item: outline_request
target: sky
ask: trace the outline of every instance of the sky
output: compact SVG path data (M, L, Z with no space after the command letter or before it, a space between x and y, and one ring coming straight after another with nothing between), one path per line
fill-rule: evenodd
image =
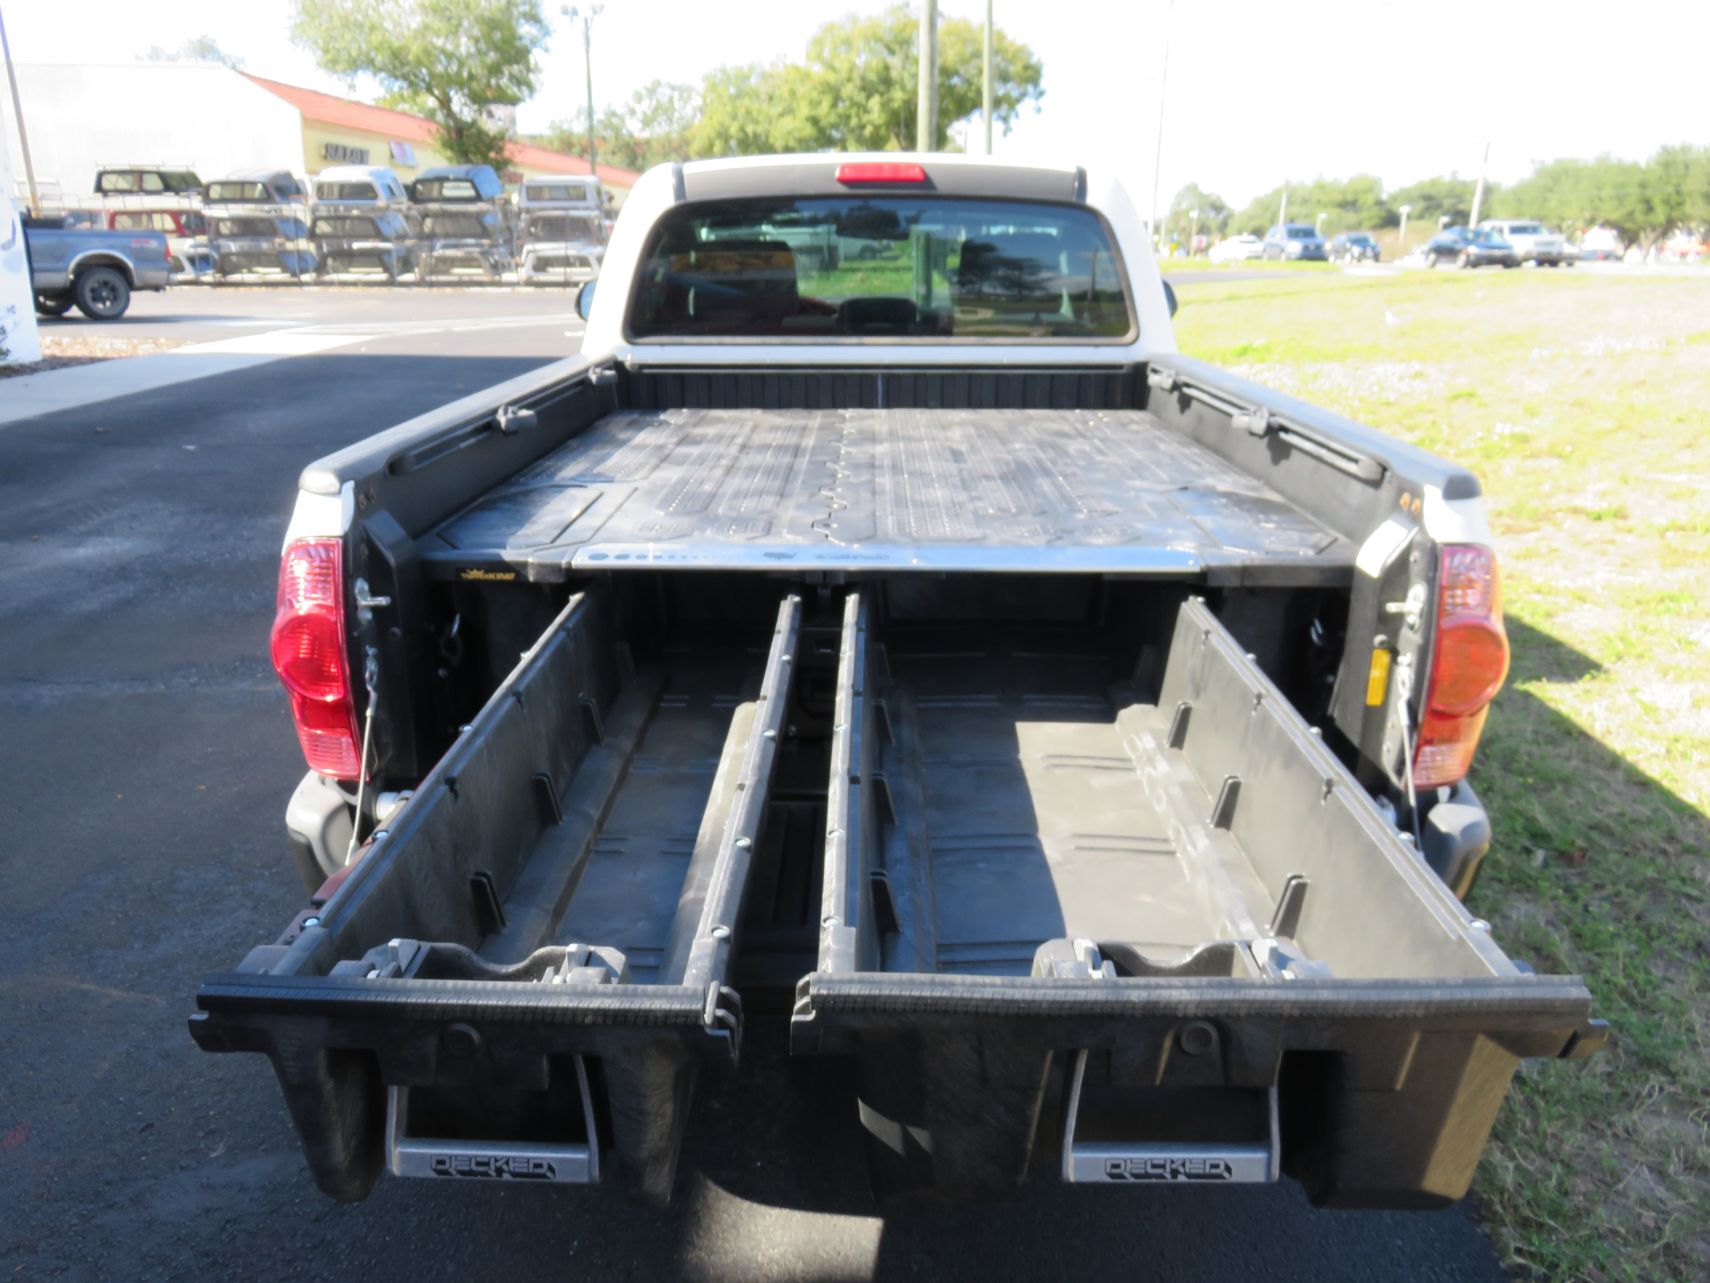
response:
M1237 207L1283 182L1375 172L1389 189L1439 173L1477 174L1488 141L1490 177L1512 182L1541 160L1606 153L1640 160L1668 142L1710 143L1710 2L1674 0L1627 10L1615 3L1553 0L1481 5L1229 0L993 0L996 24L1034 50L1044 63L1044 98L993 146L997 155L1116 167L1143 210L1152 199L1155 161L1163 206L1185 182L1195 181ZM620 103L654 78L690 82L722 64L799 60L816 27L845 15L883 10L887 0L607 0L592 29L596 109ZM255 74L337 93L350 93L289 40L291 0L253 0L165 9L128 0L0 0L14 58L21 62L64 62L72 28L78 62L128 62L159 46L207 33ZM555 34L539 59L540 91L517 112L522 130L537 131L580 110L585 95L580 25L561 16L559 0L544 0ZM939 0L941 15L982 19L984 0ZM976 118L968 133L975 148L983 135Z

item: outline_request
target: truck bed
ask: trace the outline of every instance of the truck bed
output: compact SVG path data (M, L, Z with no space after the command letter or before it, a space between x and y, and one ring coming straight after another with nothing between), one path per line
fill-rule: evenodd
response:
M430 572L442 578L497 572L550 583L578 572L639 564L703 569L916 570L1165 574L1175 576L1234 569L1288 583L1339 582L1351 569L1354 547L1273 490L1140 409L728 409L625 410L607 416L438 526L420 545Z

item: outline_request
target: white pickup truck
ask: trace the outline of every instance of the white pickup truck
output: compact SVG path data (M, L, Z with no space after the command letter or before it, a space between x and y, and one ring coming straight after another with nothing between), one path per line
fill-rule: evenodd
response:
M1431 1207L1462 1195L1520 1058L1588 1056L1606 1037L1579 978L1533 975L1462 905L1490 836L1466 773L1507 664L1495 559L1472 475L1394 439L1181 355L1144 222L1110 176L944 155L788 156L660 166L639 180L618 222L599 282L585 287L583 354L381 432L307 467L285 542L272 647L309 766L286 821L312 896L282 934L201 987L190 1030L203 1049L268 1055L322 1190L360 1200L380 1177L618 1183L667 1198L699 1070L735 1066L748 995L782 996L794 1054L854 1056L875 1187L1002 1193L1041 1163L1070 1183L1299 1181L1320 1204Z

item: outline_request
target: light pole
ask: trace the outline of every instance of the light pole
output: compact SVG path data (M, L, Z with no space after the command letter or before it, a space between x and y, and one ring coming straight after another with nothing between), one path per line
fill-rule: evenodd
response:
M1201 212L1197 207L1190 211L1190 236L1188 244L1188 256L1192 256L1197 239L1197 222Z
M29 211L33 216L40 212L35 178L16 77L4 26L3 16L0 16L0 50L3 54L19 137L29 196ZM0 197L10 200L10 192L0 193Z
M1409 203L1399 206L1400 223L1398 235L1398 245L1404 246L1407 223L1408 217L1412 207Z
M1478 225L1483 199L1486 180L1486 174L1491 144L1487 141L1476 186L1468 227L1475 230Z
M1315 221L1315 229L1321 236L1322 226L1326 216L1326 211L1320 211L1317 215Z
M982 111L984 130L985 155L991 155L993 139L992 108L993 48L993 0L987 0L983 40Z
M1158 226L1159 186L1161 174L1161 154L1167 97L1168 75L1173 29L1174 0L1170 0L1166 20L1159 102L1157 135L1155 145L1152 202L1152 233L1161 244L1160 230Z
M934 150L936 141L937 87L937 51L936 36L937 14L936 0L924 0L919 27L917 102L917 151L924 153Z
M603 12L603 2L586 5L571 5L561 6L561 15L574 21L580 17L583 28L587 99L587 151L590 177L597 177L594 102L591 67L591 26L593 19Z

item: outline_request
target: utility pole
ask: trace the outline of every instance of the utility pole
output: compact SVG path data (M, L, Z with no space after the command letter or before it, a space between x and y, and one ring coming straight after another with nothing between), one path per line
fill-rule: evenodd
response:
M5 31L3 15L0 15L0 51L3 55L18 132L28 191L29 212L33 216L39 214L40 210L36 183L16 76ZM10 192L0 194L9 200Z
M1412 208L1411 204L1401 204L1398 209L1400 217L1400 223L1398 235L1398 247L1404 247L1408 216Z
M1469 228L1475 229L1478 225L1482 204L1486 180L1486 174L1491 144L1487 141L1476 186L1469 223Z
M561 6L561 14L573 20L580 18L583 26L587 103L587 152L590 176L596 176L597 155L596 150L594 100L591 67L591 24L593 19L603 12L603 2L582 6Z
M993 0L987 0L983 42L982 110L984 129L985 154L991 156L993 143L992 97L993 61Z
M937 9L936 0L924 0L919 28L917 126L917 152L928 152L935 149L937 116L937 60L936 27Z
M1159 191L1161 172L1161 153L1164 130L1168 75L1173 25L1174 0L1170 0L1167 14L1159 101L1157 133L1155 144L1151 229L1155 242L1161 243L1158 223Z
M1285 225L1287 221L1288 195L1288 185L1286 181L1283 186L1278 217L1278 225Z

